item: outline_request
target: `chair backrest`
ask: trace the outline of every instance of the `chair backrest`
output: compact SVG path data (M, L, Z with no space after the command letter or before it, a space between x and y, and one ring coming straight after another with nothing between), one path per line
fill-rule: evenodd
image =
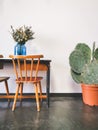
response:
M25 55L27 56L21 55L11 55L8 57L12 58L14 69L16 76L17 81L19 77L21 81L22 80L24 76L26 82L27 80L28 82L28 76L30 81L31 79L32 81L32 77L33 77L35 81L38 75L38 72L40 60L40 58L43 58L43 55Z

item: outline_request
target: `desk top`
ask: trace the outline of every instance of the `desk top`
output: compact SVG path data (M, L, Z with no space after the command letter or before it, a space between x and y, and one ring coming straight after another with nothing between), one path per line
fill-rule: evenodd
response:
M12 61L12 59L10 58L0 58L0 62L7 63L13 62ZM40 63L43 64L50 64L51 60L46 59L42 58L41 60L40 58Z

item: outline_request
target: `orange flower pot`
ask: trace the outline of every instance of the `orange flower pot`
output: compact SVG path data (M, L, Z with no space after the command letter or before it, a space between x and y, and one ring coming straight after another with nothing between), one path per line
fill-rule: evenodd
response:
M81 84L82 89L82 93L83 101L84 103L89 105L92 106L98 106L98 85L93 85L85 84Z

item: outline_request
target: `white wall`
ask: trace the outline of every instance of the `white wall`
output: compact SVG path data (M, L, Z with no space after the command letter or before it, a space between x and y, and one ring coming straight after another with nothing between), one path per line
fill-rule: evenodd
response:
M8 55L13 53L13 50L15 43L12 38L10 34L11 28L10 30L10 25L13 25L15 28L24 25L31 25L35 33L35 39L31 41L26 44L28 50L28 54L35 53L42 53L44 54L46 59L50 59L52 60L51 65L51 92L55 93L68 93L81 92L81 88L73 81L70 74L70 70L68 58L70 53L78 42L83 42L88 43L91 47L94 40L98 46L98 0L0 0L0 53L4 55L6 57L8 57ZM11 87L14 84L10 83L9 83ZM11 71L7 69L8 73ZM13 90L12 87L11 90Z

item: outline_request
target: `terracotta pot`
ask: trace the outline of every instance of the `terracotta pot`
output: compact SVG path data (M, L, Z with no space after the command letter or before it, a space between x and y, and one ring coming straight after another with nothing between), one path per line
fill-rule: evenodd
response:
M85 84L81 84L82 89L82 93L83 101L84 103L89 105L92 106L98 106L98 85L93 85Z

